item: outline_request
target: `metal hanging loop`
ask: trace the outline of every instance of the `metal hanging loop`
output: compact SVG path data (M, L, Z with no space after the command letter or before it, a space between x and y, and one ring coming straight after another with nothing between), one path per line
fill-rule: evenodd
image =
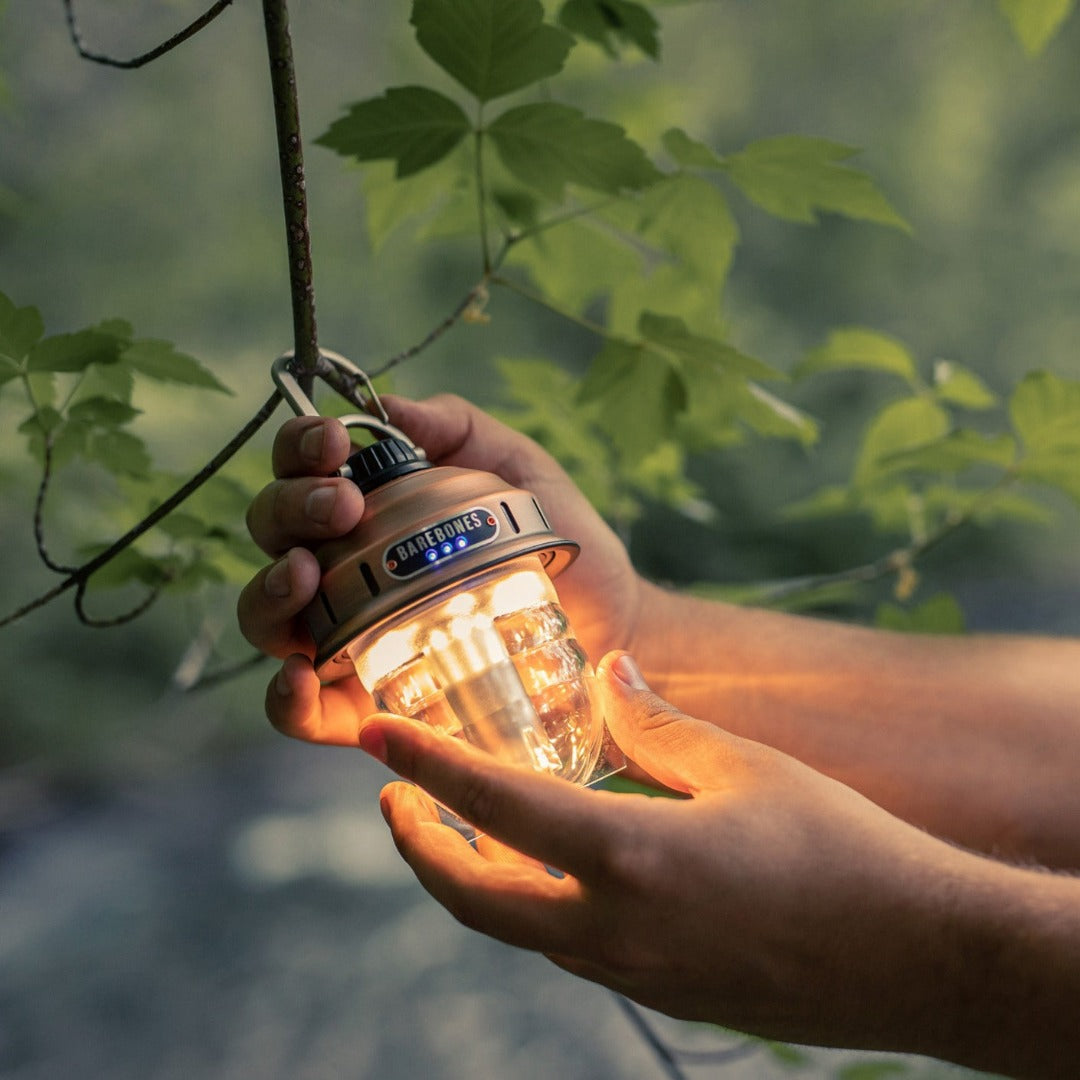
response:
M377 439L392 438L402 441L422 458L427 456L405 433L391 423L368 375L345 357L329 350L320 349L319 363L313 375L326 381L326 369L331 368L363 387L365 404L372 412L349 414L338 418L346 428L362 428L373 434ZM293 369L294 353L291 349L277 358L272 364L271 373L274 382L285 400L297 416L317 416L321 415L301 385Z

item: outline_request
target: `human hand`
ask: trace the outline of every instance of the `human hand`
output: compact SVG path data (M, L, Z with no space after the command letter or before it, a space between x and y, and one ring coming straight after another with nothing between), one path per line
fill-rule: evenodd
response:
M647 690L628 656L605 657L598 676L609 729L623 750L687 800L652 799L593 791L498 762L410 720L379 715L364 723L360 746L418 785L390 783L380 799L395 842L425 888L463 924L509 943L545 953L559 966L679 1018L714 1022L763 1036L823 1044L933 1052L944 1044L939 993L944 970L963 961L948 915L952 900L983 863L899 821L846 787L778 752L683 715ZM439 820L433 797L487 834L475 850Z
M358 488L350 481L330 476L352 452L347 432L338 421L314 416L289 419L278 432L273 451L274 480L254 498L247 519L255 543L279 561L257 573L239 597L238 615L242 632L258 649L286 661L266 691L266 711L273 724L287 734L317 742L355 746L359 719L372 709L371 699L353 676L321 688L311 662L315 650L300 614L316 593L321 572L309 546L348 533L360 520L364 503ZM412 437L436 464L483 469L536 494L555 531L581 544L581 556L558 579L558 592L578 639L590 656L598 657L613 647L631 645L638 619L641 586L622 545L553 458L527 437L510 429L458 397L440 396L422 403L389 396L383 399L393 423Z

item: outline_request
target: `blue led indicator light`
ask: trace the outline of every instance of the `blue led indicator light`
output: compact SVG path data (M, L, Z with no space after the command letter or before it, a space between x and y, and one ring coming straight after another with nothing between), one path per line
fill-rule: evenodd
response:
M442 555L447 555L451 554L453 550L452 545L448 542L446 542L441 545L440 550Z
M430 562L434 562L438 558L438 554L435 549L428 549L425 553L426 559Z
M455 542L458 549L464 549L467 545L467 539L463 536L459 536Z

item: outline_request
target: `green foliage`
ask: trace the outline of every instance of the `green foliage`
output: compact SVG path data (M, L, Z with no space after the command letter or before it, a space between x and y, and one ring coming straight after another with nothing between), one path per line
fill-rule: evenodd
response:
M794 371L795 377L803 377L821 372L855 369L886 372L899 376L913 386L919 384L915 363L905 345L888 336L865 328L847 327L833 330L822 345L810 351Z
M875 624L881 628L902 632L931 634L962 634L966 628L963 612L955 598L947 594L938 594L912 607L905 608L893 603L884 603L878 607L875 617Z
M1032 56L1042 51L1074 9L1076 0L999 0L999 7L1011 24L1014 31L1027 53Z
M457 104L438 92L421 86L389 88L383 96L353 105L347 116L337 121L316 142L361 161L389 158L396 162L396 178L407 177L439 161L452 151L470 130L469 120Z
M600 46L612 58L619 56L619 45L633 45L648 57L657 60L660 54L659 24L647 7L629 0L568 0L560 9L558 17L561 25L573 33Z
M639 146L629 139L618 125L588 118L572 107L550 103L538 103L511 108L501 115L488 127L488 134L509 171L521 182L537 189L553 202L561 200L566 184L577 184L593 190L610 193L643 188L659 177Z
M419 44L433 60L482 103L504 95L555 75L561 70L573 41L567 33L544 22L542 5L536 0L415 0L411 19Z
M880 192L867 174L843 164L857 153L856 149L822 139L790 135L763 139L722 160L723 167L747 197L773 215L796 222L815 223L820 212L829 212L908 230L909 226Z
M83 465L99 471L147 513L184 481L155 473L152 456L143 439L128 429L143 411L131 403L137 376L197 390L231 393L206 367L162 340L135 338L130 324L116 319L82 331L47 336L39 312L31 307L19 308L0 292L0 383L20 385L26 411L17 426L34 458L43 464L48 453L51 476L68 466ZM205 580L241 580L261 561L241 527L223 527L218 521L241 522L252 492L233 486L231 501L216 500L203 520L193 516L226 481L218 477L187 505L187 515L174 521L167 519L157 538L147 538L115 558L89 580L94 590L137 582L155 587L186 588ZM88 559L108 547L111 540L81 545L80 553ZM244 563L244 575L238 572L237 559Z

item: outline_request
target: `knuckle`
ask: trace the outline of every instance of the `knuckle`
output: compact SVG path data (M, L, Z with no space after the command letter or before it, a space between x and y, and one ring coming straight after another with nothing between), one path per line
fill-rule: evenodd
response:
M479 829L486 830L497 820L501 801L496 790L489 777L474 767L464 776L459 802L459 814Z
M595 870L600 879L619 892L636 893L642 883L641 847L630 831L621 824L611 829L597 845L595 853Z

